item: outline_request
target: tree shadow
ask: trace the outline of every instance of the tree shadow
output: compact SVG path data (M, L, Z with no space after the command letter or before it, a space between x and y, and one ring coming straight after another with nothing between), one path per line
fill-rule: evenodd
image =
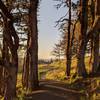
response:
M80 93L81 92L76 91L66 88L66 84L62 82L50 80L46 80L48 81L42 81L40 82L40 86L39 90L35 91L34 90L31 94L27 94L24 99L25 100L80 100L82 99L79 99L84 97L84 94Z

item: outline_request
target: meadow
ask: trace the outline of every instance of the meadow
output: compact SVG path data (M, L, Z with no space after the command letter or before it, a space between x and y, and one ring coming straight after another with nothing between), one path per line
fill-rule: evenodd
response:
M100 77L87 78L83 79L82 77L78 77L75 73L77 68L76 69L77 60L75 59L72 60L71 76L70 78L66 78L66 74L65 71L66 69L65 64L65 60L61 60L60 62L58 61L53 61L52 63L46 64L39 64L38 67L39 72L38 73L40 83L40 85L43 81L45 85L49 83L46 82L53 82L51 81L55 82L59 82L63 84L64 84L64 88L69 89L71 91L75 91L75 93L77 93L81 94L80 98L82 98L79 100L100 100ZM22 77L22 67L20 67L18 76L17 89L18 98L20 98L17 100L24 100L26 95L26 94L30 94L28 93L26 93L25 89L23 89L21 81ZM85 60L88 72L91 71L90 64L88 63L89 61L89 57L86 57ZM58 86L61 86L60 83ZM51 85L54 85L55 87L54 83ZM57 83L56 85L57 87Z

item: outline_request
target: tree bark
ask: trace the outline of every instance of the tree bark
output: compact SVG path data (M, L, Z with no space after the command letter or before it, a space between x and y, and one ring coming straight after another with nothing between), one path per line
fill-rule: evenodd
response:
M5 96L4 94L5 98L4 96L5 100L13 100L16 96L16 90L17 78L18 64L18 59L17 50L18 46L17 48L18 43L17 45L15 44L19 42L14 43L16 42L14 41L10 38L11 33L9 32L14 32L13 34L13 36L15 32L16 35L16 32L12 30L15 30L11 28L13 28L12 25L14 23L10 24L12 23L8 24L10 23L6 20L7 21L3 24L5 24L5 28L6 28L4 36L7 46L10 48L12 58L11 56L11 63L10 65L9 61L6 60L7 65L8 63L8 68L5 67L7 71L8 75L6 81Z
M93 40L94 44L93 50L94 52L93 53L94 57L93 62L92 73L94 73L94 74L98 72L99 64L100 63L99 56L99 47L100 43L99 45L100 41L99 43L100 34L99 33L95 36L97 37L94 37L94 42Z
M100 43L99 38L100 40L100 6L99 8L100 4L100 0L95 0L95 9L94 7L95 11L94 15L95 17L93 18L95 18L93 22L92 28L90 29L87 35L87 38L90 39L91 37L91 41L92 40L94 44L93 51L94 58L93 61L92 72L93 74L98 72L98 71L100 64L100 59L99 61L100 56L99 51L100 53L99 49Z
M29 56L28 51L26 55L25 55L23 67L22 78L22 83L24 89L25 87L27 91L28 88L28 84L29 72L29 65L30 67L29 62Z
M38 36L37 21L37 14L38 2L40 1L36 0L32 0L30 1L29 16L29 27L30 31L29 36L30 34L29 41L29 48L28 46L30 61L29 76L29 84L28 82L29 86L29 90L31 90L31 91L37 88L38 88L39 85L38 80Z
M10 62L6 60L6 67L5 67L7 71L8 75L6 81L6 85L5 89L4 100L13 100L15 98L16 94L16 87L17 79L18 63L18 58L17 51L19 44L19 40L18 35L17 35L15 30L13 26L13 18L12 14L8 11L8 8L4 5L2 1L0 0L0 8L2 11L3 18L4 22L4 30L5 28L4 32L5 30L4 34L4 38L8 48L9 48L9 49L11 53L11 62ZM7 55L6 56L7 58Z
M25 86L29 91L33 91L33 90L38 88L39 84L38 79L38 36L37 21L37 12L38 4L38 0L32 0L30 1L29 16L29 30L28 37L27 48L27 52L25 65L23 71L24 71L23 76L24 74L23 78L23 82L25 83L22 83L26 85Z
M66 39L67 37L66 41L67 40L66 44L67 43L66 56L66 72L67 76L70 76L71 62L71 42L70 44L71 40L71 0L69 0L69 14L68 27L68 36L66 33Z
M79 50L78 55L78 60L77 64L78 70L78 75L81 76L85 77L87 74L85 66L84 58L85 60L85 54L87 42L86 34L87 30L88 22L88 0L82 0L80 1L81 5L81 38Z
M3 95L3 84L4 86L3 81L4 83L3 77L4 79L3 74L3 68L4 67L0 66L0 95Z

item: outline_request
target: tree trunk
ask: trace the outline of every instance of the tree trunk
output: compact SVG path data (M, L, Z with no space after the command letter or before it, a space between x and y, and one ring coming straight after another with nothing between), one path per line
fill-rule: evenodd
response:
M31 91L37 88L38 88L39 84L38 83L38 36L37 21L37 12L38 4L38 0L31 0L30 2L29 17L29 27L30 31L29 36L30 34L29 41L29 48L28 46L30 60L30 64L29 68L30 66L29 71L29 83L27 84L29 84L28 88L30 89L28 90L32 90Z
M69 15L68 28L68 35L66 35L67 40L66 44L67 43L66 56L66 64L67 68L66 66L66 72L67 76L70 76L71 62L71 42L70 44L71 38L71 0L69 0Z
M6 85L5 89L4 100L14 100L16 97L16 87L17 79L16 70L17 70L15 66L9 66L7 70L8 74L8 76L6 78Z
M93 63L92 73L96 73L98 71L99 63L100 63L99 60L100 62L99 57L99 46L100 40L99 42L100 34L98 32L95 38L94 36L94 45L93 49L94 53L93 51L94 58Z
M22 78L22 83L24 89L25 87L27 91L28 88L28 84L29 72L29 65L30 67L29 62L29 54L28 53L25 55L23 67Z
M39 84L38 79L38 36L37 21L37 12L38 4L38 0L32 0L30 1L29 16L29 31L28 35L27 48L27 52L25 65L23 67L23 77L22 75L23 79L23 85L25 85L26 89L26 90L33 91L33 90L38 88Z
M88 33L87 38L91 38L92 36L92 40L94 44L93 51L94 51L93 54L94 55L93 64L92 72L93 74L98 72L98 70L100 70L99 66L100 68L100 62L99 57L100 59L100 54L98 53L100 53L99 49L100 43L99 38L100 40L100 6L99 8L100 4L100 0L95 0L95 9L94 7L95 11L94 15L95 17L93 18L95 18L93 22L92 28L90 29Z
M82 0L80 1L81 5L81 40L78 54L78 60L77 64L78 70L78 75L81 76L85 77L87 74L85 66L84 58L85 60L85 54L87 42L86 34L87 30L88 22L88 0Z
M8 75L6 81L5 93L4 98L6 100L13 100L16 96L16 91L17 77L18 65L18 61L17 48L18 48L17 45L19 45L14 42L16 41L11 40L9 36L7 35L10 35L10 32L14 32L13 35L17 33L13 30L14 28L12 26L13 23L8 24L10 23L6 20L5 24L4 22L5 26L5 30L6 28L4 36L7 46L10 48L12 58L11 56L11 64L10 62L9 64L10 60L9 62L6 58L7 67L5 67L7 71ZM14 45L12 44L15 43ZM7 55L6 56L7 58Z
M3 74L3 68L0 64L0 95L3 95L3 84L4 86L3 81L4 83L3 77L4 79Z
M8 75L6 79L6 83L5 92L4 100L13 100L16 95L16 87L17 79L18 63L18 58L17 51L19 44L19 40L18 35L17 35L15 30L13 26L13 18L12 14L8 11L8 9L1 0L0 1L0 8L2 11L3 18L4 22L4 35L3 33L5 41L7 46L7 49L8 47L11 53L11 61L10 63L7 59L7 55L5 55L6 57L5 64L6 62L5 66L6 65L5 67L7 71L8 74L6 75Z
M85 61L85 56L86 46L87 44L83 41L85 40L81 40L81 45L79 49L78 58L78 64L77 62L78 70L78 75L81 76L85 77L87 74L85 66L85 62L84 59Z
M5 35L5 29L6 31L5 27L3 27L4 31L3 29L3 43L2 56L2 60L10 62L9 51L9 49L6 43L4 35ZM2 81L1 82L3 83L1 89L2 94L4 94L5 88L5 82L7 74L6 72L8 71L6 70L5 66L2 66L0 72L1 70L0 74L1 72L1 77ZM4 24L6 21L7 20L4 20Z

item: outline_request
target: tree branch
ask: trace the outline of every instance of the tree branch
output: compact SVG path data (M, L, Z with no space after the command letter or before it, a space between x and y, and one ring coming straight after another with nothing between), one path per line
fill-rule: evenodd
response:
M6 17L10 19L10 20L14 18L13 17L10 12L9 12L7 8L1 0L0 1L0 8Z

